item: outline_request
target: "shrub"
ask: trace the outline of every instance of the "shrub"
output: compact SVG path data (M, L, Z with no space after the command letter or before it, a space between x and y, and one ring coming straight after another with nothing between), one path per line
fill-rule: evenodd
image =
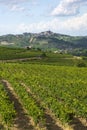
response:
M41 56L42 57L46 57L46 53L44 51Z
M86 63L84 61L80 61L77 63L77 67L86 67Z

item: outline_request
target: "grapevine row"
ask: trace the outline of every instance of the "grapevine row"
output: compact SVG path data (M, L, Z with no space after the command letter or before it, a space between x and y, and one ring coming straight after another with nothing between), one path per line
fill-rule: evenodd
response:
M2 123L7 125L8 127L12 124L13 120L16 115L15 109L14 108L14 104L10 102L9 98L6 91L5 91L4 87L1 83L0 81L0 116L2 120Z
M4 77L10 81L13 81L14 85L16 83L18 83L19 86L21 84L17 82L22 82L29 87L34 94L43 102L44 102L45 107L48 107L55 115L58 118L63 122L68 122L73 119L74 116L78 118L79 117L87 118L87 78L86 80L87 74L87 68L68 67L60 67L56 66L42 65L16 64L5 64L5 70L3 70L2 76L3 77ZM17 85L17 89L19 88ZM23 86L21 89L23 90ZM7 74L4 73L7 72ZM3 69L3 67L1 68Z

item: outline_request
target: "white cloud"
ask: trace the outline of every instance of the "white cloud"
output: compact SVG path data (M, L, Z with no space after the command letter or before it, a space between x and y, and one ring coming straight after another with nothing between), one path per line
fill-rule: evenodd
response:
M37 0L0 0L0 5L3 5L8 8L10 11L14 11L15 12L16 11L17 12L17 11L20 11L21 12L21 11L24 11L29 9L26 9L26 7L27 5L37 5ZM25 3L28 3L25 5ZM24 4L24 5L23 4Z
M56 16L54 15L59 16L64 16L75 15L79 13L80 9L80 8L82 5L86 5L87 4L87 0L62 0L58 6L54 8L55 9L51 12L51 16L52 15Z
M10 3L14 3L14 4L22 2L28 2L28 0L0 0L0 3L5 4ZM30 1L31 1L32 0L30 0Z
M26 9L23 7L21 7L17 5L12 5L10 9L12 11L24 11Z
M19 4L19 5L25 3L25 2L30 3L36 4L37 2L37 0L0 0L0 4L6 5L10 5Z
M87 13L81 16L76 17L71 19L63 20L65 21L59 20L57 18L47 22L43 22L28 24L29 25L24 24L20 24L17 28L17 31L20 32L39 32L47 30L51 30L55 32L67 34L74 35L85 35L85 32L87 35Z
M59 18L56 18L52 20L45 22L47 21L44 21L36 23L27 24L23 23L19 25L6 25L2 24L2 26L0 23L0 34L4 34L9 32L10 33L15 33L19 34L17 33L30 32L39 32L49 30L60 33L72 35L87 35L87 13L85 13L85 14L81 16L73 17L71 19L67 18L69 19L63 21L58 19Z

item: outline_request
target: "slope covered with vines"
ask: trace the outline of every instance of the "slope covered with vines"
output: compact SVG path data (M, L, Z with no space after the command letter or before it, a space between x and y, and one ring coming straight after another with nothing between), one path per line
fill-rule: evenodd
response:
M42 108L42 107L38 106L38 105L29 93L26 90L24 85L23 87L23 84L26 85L27 89L28 87L32 93L33 94L36 96L36 99L39 99L41 103L42 101L43 107L43 108L47 108L48 109L54 114L55 118L59 119L63 124L71 122L73 119L74 118L82 118L87 119L87 78L86 80L87 74L87 68L81 67L83 68L73 67L53 66L47 65L27 64L21 63L22 64L16 63L12 63L14 64L8 63L2 63L0 66L0 78L3 79L8 80L12 85L16 93L17 93L23 104L23 105L28 112L33 118L36 123L42 121L43 124L45 121L44 116L44 112Z

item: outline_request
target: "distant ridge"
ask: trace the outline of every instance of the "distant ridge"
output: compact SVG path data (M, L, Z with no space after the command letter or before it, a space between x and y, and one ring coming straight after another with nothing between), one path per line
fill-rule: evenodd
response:
M1 36L0 37L0 46L4 46L17 47L23 47L23 48L27 46L30 46L34 48L39 48L45 50L56 50L60 49L65 50L70 50L68 51L75 49L87 49L87 36L72 36L56 33L53 32L49 30L50 31L46 31L39 33L28 33L26 32L22 34L9 34Z

